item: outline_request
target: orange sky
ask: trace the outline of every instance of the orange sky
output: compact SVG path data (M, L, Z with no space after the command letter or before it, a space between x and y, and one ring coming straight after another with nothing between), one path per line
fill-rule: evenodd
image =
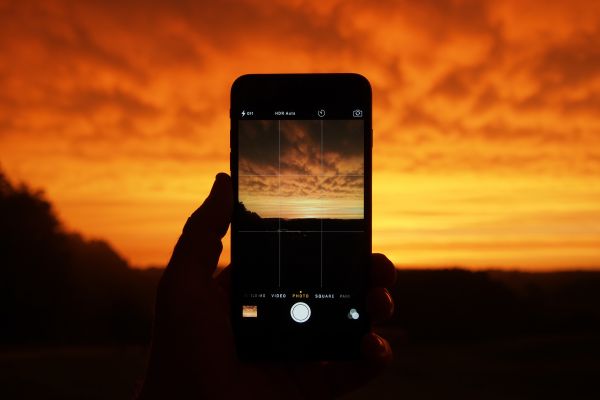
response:
M187 216L203 200L217 171L228 171L229 87L237 75L253 72L359 72L370 79L374 95L374 250L387 253L399 266L523 267L530 270L600 266L600 39L600 1L491 2L451 1L342 1L166 2L162 5L144 2L0 2L0 165L13 180L21 180L45 189L67 227L91 237L107 238L134 266L164 265ZM229 259L226 244L223 263Z

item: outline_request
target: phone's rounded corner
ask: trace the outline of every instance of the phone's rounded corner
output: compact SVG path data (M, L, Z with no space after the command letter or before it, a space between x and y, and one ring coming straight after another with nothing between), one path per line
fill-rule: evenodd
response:
M351 73L349 74L352 78L352 79L359 83L361 85L362 85L365 90L365 91L369 93L369 96L372 92L372 86L368 78L365 76L359 73Z
M232 82L230 89L230 95L233 97L240 89L245 83L247 81L251 79L256 75L254 74L243 74L239 76Z

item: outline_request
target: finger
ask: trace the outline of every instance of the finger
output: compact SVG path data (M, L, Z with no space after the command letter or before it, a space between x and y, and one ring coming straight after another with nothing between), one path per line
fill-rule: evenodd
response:
M385 339L373 332L371 332L364 336L361 345L361 351L364 358L370 362L377 366L387 366L393 359L393 353L389 342Z
M219 298L224 306L224 310L230 310L231 300L230 294L231 292L231 275L230 266L228 266L223 269L219 270L214 278L214 282L218 290L217 291L220 297Z
M221 270L215 278L215 281L218 287L222 289L224 293L229 294L231 289L231 269L229 264L228 266Z
M372 256L371 281L371 287L390 287L394 285L396 278L396 270L394 264L383 254L377 253L373 253Z
M216 177L210 193L201 206L187 220L167 268L189 269L200 273L205 277L210 277L216 268L222 248L221 238L225 235L231 218L233 203L231 180L227 174L219 173Z
M371 288L367 296L367 307L371 318L374 323L382 322L391 318L394 312L395 305L389 292L384 288Z
M233 196L231 178L226 173L218 173L209 195L204 202L189 218L184 228L184 235L188 231L194 232L197 231L216 235L219 239L223 237L227 231L231 218L233 203Z

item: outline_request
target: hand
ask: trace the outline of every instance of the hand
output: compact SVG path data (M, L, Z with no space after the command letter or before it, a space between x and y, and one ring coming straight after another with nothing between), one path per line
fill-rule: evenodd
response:
M159 284L157 295L153 339L146 378L139 395L140 399L204 398L208 399L229 398L261 399L280 398L331 398L363 384L377 374L392 358L392 351L387 341L372 332L364 336L362 344L363 360L358 362L330 363L241 363L236 356L232 330L229 319L229 267L213 278L222 248L221 240L228 228L233 207L232 185L229 175L220 172L216 178L209 196L187 221ZM391 297L385 287L394 284L395 269L391 261L381 254L373 254L371 281L372 287L368 297L369 311L374 321L384 320L392 315L394 307Z

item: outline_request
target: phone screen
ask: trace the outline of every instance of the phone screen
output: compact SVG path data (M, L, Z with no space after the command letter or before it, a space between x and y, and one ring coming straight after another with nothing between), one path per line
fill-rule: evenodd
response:
M365 308L364 294L371 244L370 191L370 121L365 118L370 112L370 96L367 102L359 96L348 104L300 95L289 102L281 95L281 103L254 101L251 95L239 104L241 109L232 109L232 134L235 145L232 149L232 170L236 200L232 228L232 262L234 266L234 303L232 310L238 336L246 339L243 346L268 353L295 355L312 353L316 357L340 358L340 354L330 354L333 344L348 341L348 347L365 328L368 319ZM347 348L347 355L356 350ZM344 353L340 348L333 353Z

